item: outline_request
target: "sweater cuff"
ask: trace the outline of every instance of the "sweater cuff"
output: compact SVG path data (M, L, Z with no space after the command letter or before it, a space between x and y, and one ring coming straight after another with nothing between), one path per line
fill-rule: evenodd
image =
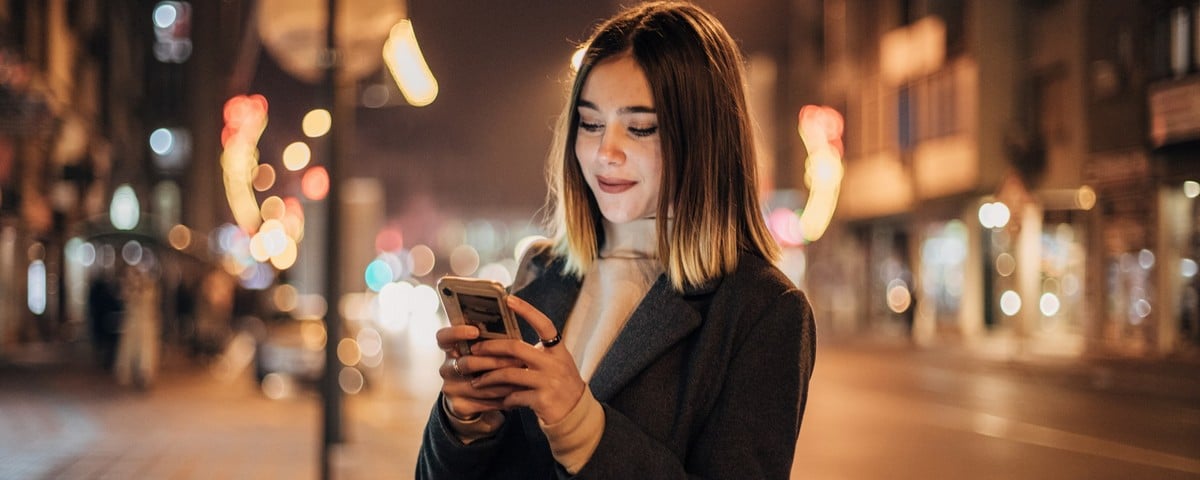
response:
M493 436L503 425L505 420L505 415L498 411L488 411L469 419L465 419L457 415L452 411L446 397L442 396L441 407L452 429L457 437L464 445Z
M547 437L554 458L571 475L577 474L590 459L599 444L604 431L605 415L602 405L595 399L589 387L586 387L577 405L561 420L553 424L546 424L539 419L538 423Z

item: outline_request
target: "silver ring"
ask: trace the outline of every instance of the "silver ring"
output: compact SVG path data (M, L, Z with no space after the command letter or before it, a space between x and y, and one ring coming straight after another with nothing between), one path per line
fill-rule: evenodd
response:
M459 358L457 357L451 360L451 365L454 372L459 376L465 378L466 376L460 369L459 362Z
M553 347L560 343L562 339L560 334L556 334L553 338L548 340L546 339L539 339L544 347L544 348L548 348Z

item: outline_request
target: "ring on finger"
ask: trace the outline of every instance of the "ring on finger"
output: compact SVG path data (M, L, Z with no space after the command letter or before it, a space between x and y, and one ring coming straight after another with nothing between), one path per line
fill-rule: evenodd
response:
M461 359L457 357L451 360L451 366L454 372L460 377L466 378L466 374L461 370L459 360Z
M560 334L556 334L553 338L549 339L539 339L544 347L547 348L553 347L560 343L562 339Z

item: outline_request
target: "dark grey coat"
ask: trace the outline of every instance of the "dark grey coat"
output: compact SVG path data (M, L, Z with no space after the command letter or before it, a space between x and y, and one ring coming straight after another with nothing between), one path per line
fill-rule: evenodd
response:
M595 453L575 478L620 479L726 478L735 479L788 479L815 357L814 323L808 299L777 269L756 255L744 253L736 272L707 287L676 293L664 274L652 286L606 354L588 385L607 415L603 435ZM508 420L495 437L464 445L456 439L438 400L425 430L416 473L421 479L543 479L571 477L555 460L531 410L523 408L507 413ZM579 293L580 282L562 272L562 261L542 253L529 262L533 280L514 293L540 309L561 329ZM535 343L537 335L522 322L524 340Z

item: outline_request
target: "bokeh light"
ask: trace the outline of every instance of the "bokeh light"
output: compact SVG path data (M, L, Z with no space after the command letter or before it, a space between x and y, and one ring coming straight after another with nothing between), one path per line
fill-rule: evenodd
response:
M451 269L456 275L467 276L475 273L479 266L480 262L480 258L476 249L469 245L464 244L454 248L450 255L450 265Z
M292 171L297 171L302 169L308 165L311 160L311 151L308 145L303 142L295 142L288 145L284 150L282 157L283 164L286 169Z
M140 217L140 206L136 194L131 186L127 184L121 184L115 191L110 206L110 220L113 226L120 230L131 230L137 227Z
M436 258L434 253L431 248L425 245L417 245L409 252L410 264L412 267L412 275L418 277L430 274L435 266L436 262Z
M365 271L365 280L368 288L378 293L384 286L392 281L394 274L390 265L386 262L380 259L376 259L369 263Z
M274 220L279 221L285 216L286 208L284 201L279 196L271 196L263 201L260 212L261 218L265 221ZM264 229L267 228L264 224Z
M341 369L338 377L339 381L339 385L345 393L352 395L359 393L365 385L365 378L359 370L353 367L346 367Z
M1183 183L1183 189L1184 193L1187 198L1195 198L1200 197L1200 182L1189 180Z
M341 363L348 366L353 366L358 364L361 359L361 351L356 340L349 338L344 338L339 341L337 348L337 355Z
M306 198L316 201L323 200L328 193L329 187L329 179L328 174L324 167L317 166L307 170L304 174L301 181L301 190Z
M401 230L396 227L385 227L376 235L375 242L375 247L377 252L395 252L403 249L403 236Z
M1021 298L1015 291L1007 290L1001 296L1000 303L1001 311L1008 316L1014 316L1019 312L1022 305Z
M310 111L303 117L302 124L302 128L303 132L307 137L314 138L322 136L329 132L332 122L331 113L324 109L315 109Z
M895 313L902 313L908 310L911 305L911 293L906 283L902 280L898 279L893 279L888 286L886 296L889 309Z
M290 312L296 308L298 301L298 292L294 286L287 284L283 284L275 287L272 293L272 301L277 310L284 312Z
M254 169L252 175L252 185L255 190L261 192L268 190L274 186L276 179L276 173L274 168L269 164L258 164Z
M168 241L172 247L178 250L183 250L189 247L191 243L191 230L187 227L181 224L177 224L170 229L168 233Z
M1005 252L1000 254L997 258L995 264L995 268L1000 275L1006 277L1011 275L1015 271L1016 263L1015 258L1009 253Z
M1054 293L1046 292L1041 297L1039 303L1039 307L1042 314L1047 317L1056 315L1060 309L1061 303L1059 299Z

